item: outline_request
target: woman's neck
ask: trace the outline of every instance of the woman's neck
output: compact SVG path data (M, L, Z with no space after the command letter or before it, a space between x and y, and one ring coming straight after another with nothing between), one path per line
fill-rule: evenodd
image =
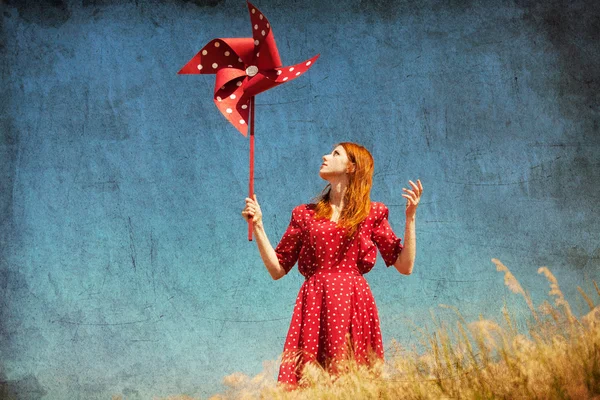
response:
M347 188L347 181L340 181L336 182L331 182L331 188L329 192L329 202L334 210L339 212L344 206L344 196L346 192Z

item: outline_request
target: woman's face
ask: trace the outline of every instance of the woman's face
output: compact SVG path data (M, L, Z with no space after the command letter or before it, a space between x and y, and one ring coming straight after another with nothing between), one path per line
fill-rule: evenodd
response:
M347 174L350 163L346 152L342 145L338 145L340 146L335 147L331 153L323 156L323 163L320 168L319 174L322 179L328 180L333 177L340 176Z

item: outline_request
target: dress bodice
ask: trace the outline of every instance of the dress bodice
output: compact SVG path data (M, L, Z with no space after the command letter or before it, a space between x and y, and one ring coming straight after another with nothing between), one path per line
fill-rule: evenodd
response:
M302 204L293 209L289 225L275 250L280 263L287 273L298 262L298 271L308 279L316 272L344 272L363 275L372 269L376 262L377 248L381 254L386 266L393 265L402 249L401 239L395 235L388 221L389 210L385 204L378 202L371 202L369 214L359 225L355 233L351 238L345 235L346 230L338 226L336 222L324 219L315 219L314 204Z

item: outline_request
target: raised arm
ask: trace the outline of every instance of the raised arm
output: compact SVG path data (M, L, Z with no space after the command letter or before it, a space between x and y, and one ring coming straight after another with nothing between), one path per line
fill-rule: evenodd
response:
M416 231L415 227L416 223L416 212L423 189L421 182L418 179L416 184L410 180L409 182L413 190L403 189L406 193L401 196L407 198L406 211L406 221L404 241L404 247L397 260L394 264L395 268L401 273L407 275L411 274L413 269L416 256Z
M262 259L269 273L274 280L278 280L286 274L285 270L281 265L274 249L270 243L264 228L262 220L262 213L255 194L253 199L245 198L246 206L242 212L242 216L248 221L252 217L253 227L253 232L255 236L257 245Z

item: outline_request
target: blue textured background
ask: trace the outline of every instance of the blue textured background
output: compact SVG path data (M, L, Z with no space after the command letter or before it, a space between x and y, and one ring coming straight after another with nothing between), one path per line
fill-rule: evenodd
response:
M302 278L295 269L281 281L271 281L253 242L247 242L247 225L240 215L247 192L248 141L226 122L212 102L213 76L179 76L175 73L207 42L216 37L247 37L251 31L244 1L115 2L98 0L36 2L5 0L1 6L1 71L0 390L22 399L106 399L118 393L131 400L178 394L204 396L222 390L221 377L236 371L254 375L280 354ZM398 1L293 2L259 0L255 3L270 19L284 64L294 64L320 52L321 57L305 76L257 96L256 190L271 243L276 246L288 223L293 206L310 201L326 184L317 176L322 157L338 141L356 141L371 150L376 162L372 199L389 205L391 224L400 237L404 230L402 187L419 177L426 187L417 217L418 255L413 275L402 276L381 261L367 276L378 304L385 344L394 337L406 347L418 342L409 321L424 325L431 309L441 316L453 313L437 306L441 303L456 305L468 320L499 314L504 299L527 315L522 299L508 291L490 259L496 257L508 265L539 305L550 288L536 268L548 265L578 315L586 310L575 286L592 293L591 279L599 280L600 121L600 7L598 1Z

